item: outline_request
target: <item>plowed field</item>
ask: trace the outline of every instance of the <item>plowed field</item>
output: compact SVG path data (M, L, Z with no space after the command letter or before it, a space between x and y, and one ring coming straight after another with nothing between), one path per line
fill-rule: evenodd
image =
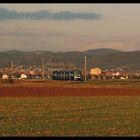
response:
M68 96L140 96L140 88L108 88L104 87L94 88L81 88L83 87L78 88L74 88L66 87L68 88L62 87L0 87L0 97L45 97Z

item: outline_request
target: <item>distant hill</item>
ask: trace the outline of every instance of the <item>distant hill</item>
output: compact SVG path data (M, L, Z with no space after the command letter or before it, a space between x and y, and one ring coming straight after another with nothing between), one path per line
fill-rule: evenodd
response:
M117 69L115 70L123 69L127 71L135 71L140 72L140 51L134 51L132 52L120 52L115 54L111 54L103 56L93 57L93 58L89 60L89 65L91 65L94 61L94 65L97 65L95 66L100 67L104 69Z
M112 69L117 70L130 71L134 71L136 72L140 70L140 51L136 51L126 52L118 50L112 49L107 49L103 48L101 49L97 49L89 50L81 52L80 51L60 52L42 51L38 50L34 51L26 51L12 50L1 52L0 53L0 67L10 67L10 61L13 60L15 66L20 65L24 65L28 66L33 65L41 66L42 64L42 58L46 59L45 60L45 67L48 68L53 68L72 67L79 67L77 68L83 69L84 65L84 57L86 54L87 58L87 68L89 69L92 67L99 67L104 70L107 69L111 70Z
M94 57L92 56L103 56L111 54L121 53L122 51L114 49L110 49L102 48L100 49L94 49L85 51L86 55Z

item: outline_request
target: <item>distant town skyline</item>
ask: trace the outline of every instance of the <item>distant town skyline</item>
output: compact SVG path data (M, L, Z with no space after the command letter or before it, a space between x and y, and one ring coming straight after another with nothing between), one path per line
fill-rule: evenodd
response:
M120 50L125 51L131 51L140 50L140 29L139 27L140 23L140 19L139 15L140 11L140 4L77 4L51 4L47 3L27 4L13 4L0 4L0 40L1 44L0 47L0 51L11 50L23 50L28 51L37 50L60 51L83 51L91 49L108 48Z

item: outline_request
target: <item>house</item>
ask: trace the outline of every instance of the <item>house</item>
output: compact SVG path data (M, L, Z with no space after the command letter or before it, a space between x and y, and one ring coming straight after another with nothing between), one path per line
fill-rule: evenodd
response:
M93 75L100 75L102 71L101 70L100 68L91 68L90 70L90 74Z
M106 74L105 75L118 76L120 76L122 74L119 72L108 71L104 73Z
M7 74L3 74L5 75L2 75L2 79L5 80L9 79L9 76Z
M27 75L25 74L21 74L20 80L21 79L27 79Z

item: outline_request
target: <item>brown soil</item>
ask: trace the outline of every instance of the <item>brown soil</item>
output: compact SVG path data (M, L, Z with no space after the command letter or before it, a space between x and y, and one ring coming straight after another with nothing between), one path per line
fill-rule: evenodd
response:
M140 88L109 88L105 87L93 88L86 87L88 88L76 87L78 88L64 87L0 87L0 97L48 97L65 96L140 96Z

